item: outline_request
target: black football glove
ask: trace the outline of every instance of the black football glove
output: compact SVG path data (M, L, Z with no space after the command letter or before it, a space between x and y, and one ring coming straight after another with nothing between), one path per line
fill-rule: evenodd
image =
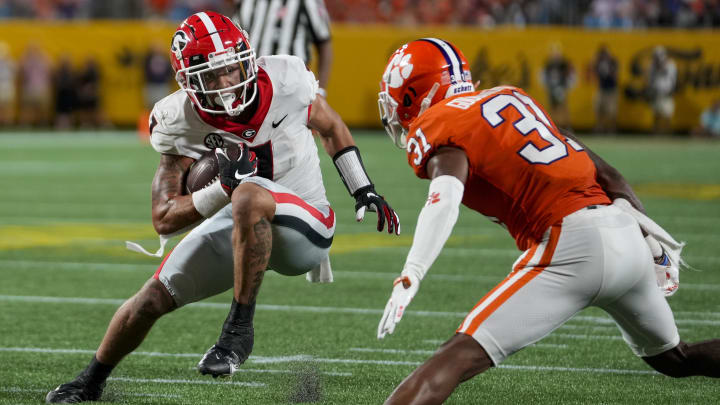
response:
M229 157L227 148L215 148L215 154L218 161L219 175L219 179L224 190L230 196L236 187L240 184L243 179L253 176L257 173L257 161L255 153L249 150L243 143L238 146L239 155L236 159Z
M372 184L356 190L353 196L356 200L355 208L357 221L362 221L366 210L369 211L377 212L378 216L377 229L380 233L384 228L387 219L387 225L388 233L400 234L400 226L399 217L383 197L377 194Z

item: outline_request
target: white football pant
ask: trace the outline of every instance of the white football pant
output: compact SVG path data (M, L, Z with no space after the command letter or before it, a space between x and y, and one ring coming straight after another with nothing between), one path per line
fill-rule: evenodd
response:
M231 237L233 225L232 208L229 204L203 222L182 239L174 249L168 254L156 272L154 277L163 283L174 299L178 307L221 293L233 287L233 254ZM242 181L255 183L269 191L274 197L276 204L275 216L271 224L272 232L272 247L269 268L284 275L293 276L303 274L318 266L328 255L335 228L335 214L329 206L313 207L287 188L261 177L251 177Z
M467 316L457 331L471 336L479 342L496 365L515 352L542 339L586 307L595 306L607 312L617 324L625 341L637 356L653 356L675 347L679 342L679 336L670 307L657 286L652 257L635 219L613 206L591 206L566 216L561 223L553 226L547 231L541 243L524 252L515 263L510 274L480 300Z

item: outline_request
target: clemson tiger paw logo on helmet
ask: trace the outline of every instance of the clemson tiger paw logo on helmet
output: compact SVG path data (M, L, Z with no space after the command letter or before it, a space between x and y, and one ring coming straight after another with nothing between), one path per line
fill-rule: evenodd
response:
M412 56L411 54L405 55L402 51L396 55L388 66L385 75L385 80L390 88L397 88L401 87L405 79L409 77L413 69L413 64L409 63Z

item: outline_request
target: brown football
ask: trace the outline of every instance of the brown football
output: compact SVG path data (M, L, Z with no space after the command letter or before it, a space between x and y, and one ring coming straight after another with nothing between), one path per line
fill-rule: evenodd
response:
M213 183L219 176L219 168L217 158L215 154L215 150L211 149L203 154L199 159L192 163L188 170L185 182L185 187L186 193L190 194L206 187ZM240 149L238 145L227 145L225 148L227 155L230 160L237 160L240 153Z
M214 149L213 149L206 152L189 167L185 183L186 193L190 194L203 188L209 185L218 178L219 170L217 158L215 155Z

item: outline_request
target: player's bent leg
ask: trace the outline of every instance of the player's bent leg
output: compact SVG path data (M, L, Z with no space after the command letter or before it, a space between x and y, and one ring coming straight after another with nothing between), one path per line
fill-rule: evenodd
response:
M485 371L493 366L493 362L480 344L473 338L467 335L458 333L441 346L435 354L411 374L397 387L386 401L385 405L420 405L441 404L447 399L459 384Z
M99 362L110 365L117 365L123 357L138 347L154 324L159 318L175 309L176 305L173 299L163 284L155 278L151 278L136 294L125 302L116 312L111 320L105 335L97 351L96 356Z
M120 362L122 358L136 349L143 340L157 319L174 309L176 305L165 287L156 278L151 278L136 294L125 302L115 313L98 350L91 362L75 379L58 387L46 395L46 403L74 403L98 400L102 394L106 380L115 366Z
M224 323L217 343L210 348L198 364L198 369L201 374L209 374L214 377L231 375L248 359L254 344L254 336L253 321L256 299L272 250L272 232L270 223L274 217L275 203L270 192L254 183L243 183L236 188L231 196L233 225L232 240L234 263L234 297L230 311Z
M273 250L270 258L269 267L276 272L288 276L296 276L304 274L311 270L321 268L324 261L329 267L328 253L334 237L335 221L333 212L328 205L319 209L287 200L283 202L276 202L276 213L272 224L273 240Z
M706 341L690 344L681 341L677 346L669 350L654 356L643 357L643 360L654 369L659 372L670 377L679 378L693 376L704 376L716 378L720 378L720 338Z
M270 224L273 220L275 208L275 202L269 191L254 183L242 183L232 193L232 208L233 226L232 239L234 258L234 295L237 302L243 305L247 305L254 302L263 278L263 274L267 267L272 249L272 233Z

